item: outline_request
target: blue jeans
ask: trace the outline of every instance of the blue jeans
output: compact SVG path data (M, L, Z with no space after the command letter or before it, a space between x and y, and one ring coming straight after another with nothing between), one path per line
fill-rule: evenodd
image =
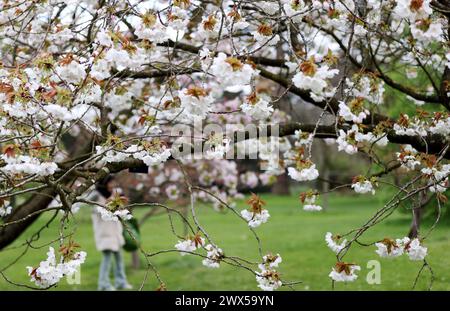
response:
M98 290L109 290L113 289L110 282L110 274L112 258L114 255L115 261L114 271L115 287L121 289L128 284L126 277L122 254L121 251L116 251L106 250L102 252L103 256L102 261L100 267L98 283Z

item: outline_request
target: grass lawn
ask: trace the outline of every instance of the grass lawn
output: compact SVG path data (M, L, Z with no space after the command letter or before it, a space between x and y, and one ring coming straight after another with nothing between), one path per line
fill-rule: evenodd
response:
M256 229L262 240L263 252L280 253L283 259L279 269L282 274L282 278L291 281L303 281L294 288L300 290L331 290L331 284L328 274L335 262L335 256L327 247L324 241L325 232L343 233L360 225L382 206L381 198L365 196L344 196L335 194L330 199L329 209L320 213L312 213L304 212L299 205L296 196L289 197L263 196L271 215L269 221ZM209 269L202 266L200 257L189 255L183 257L175 253L169 253L156 256L152 260L169 290L257 290L255 278L250 272L224 265L219 269ZM354 245L345 260L360 265L362 270L357 281L347 284L336 284L336 290L410 290L414 280L421 266L421 262L412 262L405 256L391 260L381 259L374 252L375 246L365 247ZM253 261L258 261L257 245L253 236L244 223L230 213L217 213L207 206L199 206L197 210L200 222L213 238L214 242L218 245L229 255L242 256ZM64 279L54 290L96 290L98 268L101 256L95 249L89 208L79 212L76 217L76 231L74 238L88 254L86 262L82 267L80 285L69 285ZM440 225L426 241L429 253L427 258L434 271L435 278L433 290L450 290L450 225ZM149 219L141 229L144 248L150 252L162 249L171 249L178 240L171 233L166 213ZM361 240L365 242L371 242L387 237L403 237L409 229L410 215L397 212L383 223L368 231ZM45 259L48 247L32 249L13 266L5 271L5 275L12 281L31 285L25 269L29 265L37 265L39 261ZM366 282L367 262L373 259L379 260L381 264L381 285L371 285ZM131 270L131 255L126 252L127 271L130 283L137 287L144 278L145 269ZM40 241L34 242L34 246L41 246L55 238L59 225L55 222L50 228L42 232ZM0 251L0 270L10 263L24 248ZM47 221L51 215L44 215L13 245L18 245ZM431 275L426 270L416 288L422 290L426 289ZM151 273L144 288L148 290L154 290L158 284ZM23 289L11 285L0 277L0 290L12 290ZM177 221L178 232L183 232ZM241 203L237 206L241 209L245 206Z

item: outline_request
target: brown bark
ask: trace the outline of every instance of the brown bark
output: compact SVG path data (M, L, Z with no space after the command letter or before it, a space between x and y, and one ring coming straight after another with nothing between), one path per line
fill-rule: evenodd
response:
M137 270L138 269L140 268L140 263L139 250L138 252L137 250L132 252L132 268Z
M276 194L277 195L290 195L289 183L289 179L286 174L282 174L282 175L277 176L277 180L273 186L272 187L272 193Z
M432 197L433 196L427 197L426 191L424 191L419 194L419 201L418 206L414 207L412 211L412 220L410 228L408 235L408 237L412 239L417 237L419 234L421 222L425 207L431 201Z
M14 212L8 216L5 220L6 223L16 221L22 219L31 214L47 208L47 207L53 199L55 195L55 191L47 187L38 194L34 195L28 199L25 203L14 209ZM35 216L29 217L22 221L15 223L11 224L0 229L0 249L4 248L11 243L23 233L26 229L30 225L38 218L40 214L36 214Z
M423 208L420 207L418 208L413 209L413 215L411 224L410 229L408 235L409 238L412 239L417 237L420 229L421 220L422 216Z

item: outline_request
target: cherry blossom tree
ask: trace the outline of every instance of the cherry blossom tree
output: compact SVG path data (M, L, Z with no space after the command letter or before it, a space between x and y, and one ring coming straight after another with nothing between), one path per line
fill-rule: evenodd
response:
M369 159L370 167L343 186L362 195L373 196L381 187L394 188L396 194L359 228L350 228L347 233L327 233L325 240L337 262L329 276L335 282L356 280L359 265L344 261L350 247L364 247L382 257L407 256L432 271L426 260L427 248L424 243L439 220L449 184L450 88L450 61L448 21L450 17L450 2L446 0L275 0L268 1L226 0L123 0L46 1L0 0L0 146L0 249L9 245L43 213L53 213L50 222L61 221L60 232L53 242L59 245L59 252L50 246L46 259L25 271L37 287L51 288L64 276L72 274L87 258L65 226L81 207L92 204L105 220L122 222L130 218L133 207L163 208L170 219L180 218L186 228L185 234L172 230L177 242L163 250L150 253L143 244L140 250L163 290L165 285L151 258L171 252L200 257L199 263L214 269L226 264L248 270L262 290L274 290L282 286L293 286L296 282L282 279L276 269L282 261L279 254L266 253L256 231L270 219L270 205L254 193L247 201L248 209L238 210L234 202L242 197L237 188L239 182L252 188L269 183L282 173L303 184L320 178L320 170L313 160L315 141L324 139L338 152ZM199 202L208 202L217 210L228 209L254 234L261 261L257 262L231 255L215 243L206 225L195 213ZM166 202L132 203L117 191L105 206L89 199L95 185L107 176L123 171L141 171L152 182L151 193L166 198ZM403 203L409 204L413 219L412 233L406 237L383 237L369 244L360 241L365 231L388 217ZM420 232L420 209L431 200L440 212L430 231ZM298 195L305 211L320 212L320 190L312 189ZM287 106L302 110L315 106L318 115L307 122L296 122ZM260 172L239 172L235 159L249 157L260 163ZM402 185L392 184L387 177L398 169L408 178ZM183 212L169 205L180 197L188 198L187 210ZM38 231L28 243L40 237Z

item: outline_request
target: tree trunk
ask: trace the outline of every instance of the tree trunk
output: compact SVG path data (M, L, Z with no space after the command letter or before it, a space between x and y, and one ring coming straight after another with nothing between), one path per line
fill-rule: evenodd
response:
M432 197L433 196L427 197L426 191L422 191L419 195L419 201L418 206L413 208L412 213L413 215L411 224L408 236L411 239L416 238L419 234L420 229L421 221L425 207L430 201Z
M409 233L408 232L408 237L411 239L416 238L418 235L420 227L422 212L422 207L418 207L420 208L414 208L413 211L413 215Z
M23 204L13 210L13 212L5 218L5 223L17 221L0 229L0 250L7 246L11 243L17 238L39 217L40 213L27 218L26 217L31 214L37 212L46 208L52 201L55 195L55 191L47 187L38 194L34 195ZM18 221L22 219L26 219L22 221Z
M140 268L140 262L139 251L137 250L132 252L132 268L137 270L138 269Z
M322 191L323 195L321 195L322 199L322 204L321 204L324 210L327 210L329 206L329 196L328 192L330 188L329 177L330 177L329 170L328 166L324 166L323 171L323 176L324 180L322 182Z
M277 176L277 180L273 186L272 187L272 192L273 194L282 195L290 195L289 182L289 180L286 174L282 174L282 175Z

